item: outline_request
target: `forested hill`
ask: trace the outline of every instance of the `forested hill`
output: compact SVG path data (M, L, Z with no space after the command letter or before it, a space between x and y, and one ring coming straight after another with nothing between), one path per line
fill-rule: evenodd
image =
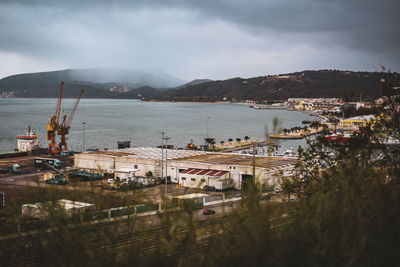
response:
M64 89L64 97L76 97L81 89L85 89L84 97L93 98L113 98L120 97L120 94L128 91L146 86L151 86L157 88L174 88L181 85L186 82L161 71L156 70L150 71L141 71L126 69L108 69L95 68L91 69L71 69L55 71L32 73L28 73L13 75L0 79L0 92L13 92L18 97L57 97L61 81L65 82Z
M217 81L205 79L197 80L187 83L182 82L183 85L176 85L180 80L161 73L149 75L130 71L123 71L90 69L88 70L69 70L41 73L15 75L0 79L0 91L13 91L17 97L57 97L61 80L65 81L64 97L76 97L81 89L85 89L84 98L111 98L142 99L152 101L200 101L208 102L228 100L273 100L278 101L293 97L337 97L349 100L358 100L361 94L364 100L372 100L381 96L380 87L380 82L382 78L399 83L399 73L365 72L357 72L332 70L305 71L286 74L263 76L251 78L235 78Z
M236 78L219 81L211 81L199 84L189 85L183 88L169 90L155 96L151 99L159 100L174 101L210 101L231 100L233 99L240 100L250 99L255 100L284 100L291 97L333 97L346 98L350 100L355 100L360 98L360 93L364 99L374 99L381 96L380 87L380 81L383 76L387 79L400 81L398 73L364 72L354 72L334 70L320 70L318 71L307 71L285 74L274 76L264 76L245 79L243 78Z

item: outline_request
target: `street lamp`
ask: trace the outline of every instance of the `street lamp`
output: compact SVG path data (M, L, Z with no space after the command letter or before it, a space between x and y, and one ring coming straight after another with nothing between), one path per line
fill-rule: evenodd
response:
M162 142L161 149L162 147L161 153L162 151L161 156L161 179L163 179L164 165L163 166L164 159L163 161L164 149L164 136L165 132L163 131L161 131L162 138Z
M165 142L166 150L165 155L166 153L165 158L165 167L166 171L165 180L165 208L167 212L167 177L168 179L167 172L167 156L168 144L168 140L171 139L170 137L166 136L162 138L166 141Z

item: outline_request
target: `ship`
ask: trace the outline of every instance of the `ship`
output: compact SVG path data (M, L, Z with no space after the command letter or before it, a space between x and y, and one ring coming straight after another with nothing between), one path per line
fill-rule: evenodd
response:
M339 143L348 143L351 136L350 134L345 134L343 135L335 131L330 135L325 137L326 140L330 142Z
M29 152L40 146L39 140L38 139L38 135L32 132L32 131L29 125L28 127L28 131L27 131L26 135L20 135L16 136L17 142L17 147L18 151L23 152Z

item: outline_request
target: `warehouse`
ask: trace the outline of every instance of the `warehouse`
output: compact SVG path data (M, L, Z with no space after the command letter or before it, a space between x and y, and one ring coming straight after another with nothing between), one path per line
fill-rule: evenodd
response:
M43 219L47 218L51 213L51 211L59 211L64 215L70 217L82 214L86 212L95 211L95 205L93 204L75 201L64 199L58 199L55 204L51 202L40 203L30 204L23 204L21 214L24 216L32 217L36 218Z
M253 156L235 154L185 150L180 150L168 149L167 154L167 163L164 149L164 155L161 148L155 148L139 147L137 148L129 148L109 151L91 152L79 154L75 155L74 167L78 169L86 170L95 172L110 173L121 175L121 170L133 170L132 175L145 177L150 172L155 177L159 177L167 175L170 181L186 187L199 188L206 186L215 187L215 189L222 190L230 188L242 189L246 181L253 178ZM255 165L255 178L257 182L271 186L280 184L280 177L290 175L298 159L279 157L261 157L257 156L254 161Z
M190 168L178 173L178 179L183 187L199 188L203 188L207 187L214 190L221 191L233 188L233 179L230 179L228 171Z

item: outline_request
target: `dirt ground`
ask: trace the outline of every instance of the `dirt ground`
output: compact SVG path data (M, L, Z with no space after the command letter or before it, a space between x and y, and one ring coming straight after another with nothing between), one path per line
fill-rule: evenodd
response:
M21 157L0 159L0 168L8 167L18 163L21 167L20 173L0 173L0 192L5 193L5 207L2 212L18 212L23 204L40 202L63 198L96 204L96 209L103 209L122 206L133 203L148 204L157 204L163 202L165 188L165 184L160 184L153 187L130 190L123 192L116 190L111 190L103 189L108 186L106 178L100 181L86 182L81 182L77 180L72 180L66 185L52 185L46 184L43 180L44 171L34 165L34 158L39 157L48 157L50 156L27 156ZM175 184L168 184L167 192L169 197L186 194L195 193L205 193L211 195L220 195L223 193L215 192L206 192L199 189L185 188ZM63 169L73 166L73 157L56 157L62 161ZM239 194L236 190L224 194Z

